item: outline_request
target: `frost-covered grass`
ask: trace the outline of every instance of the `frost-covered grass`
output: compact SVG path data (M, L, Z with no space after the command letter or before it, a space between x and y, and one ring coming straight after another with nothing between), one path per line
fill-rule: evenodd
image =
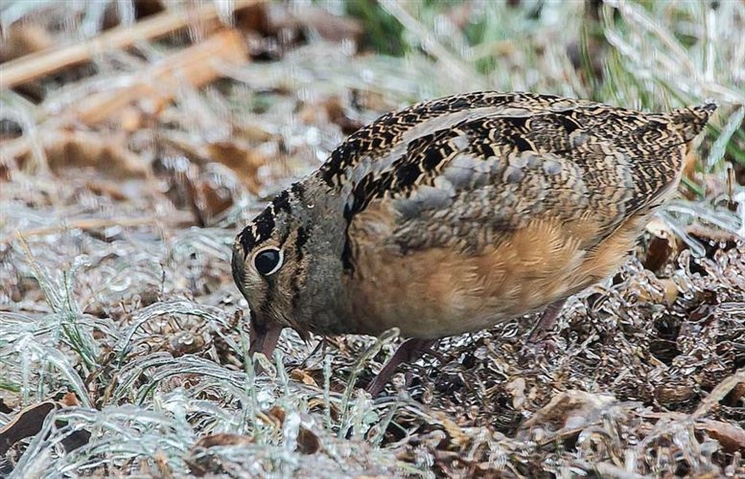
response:
M606 2L594 10L579 3L526 1L513 8L501 2L409 2L385 0L355 4L362 12L335 1L317 2L326 9L363 18L372 45L388 45L395 58L378 54L351 55L349 45L326 42L310 34L308 42L291 46L276 60L225 69L229 79L198 91L185 89L159 116L132 133L104 123L85 130L124 147L146 166L149 176L115 175L106 164L85 168L56 165L39 147L69 105L120 80L144 61L176 47L165 42L144 46L145 56L127 52L98 58L82 74L38 82L44 99L29 102L27 92L1 91L0 192L0 432L18 418L21 409L54 400L56 408L34 437L15 443L0 460L0 477L134 476L303 477L407 476L503 477L622 477L744 474L745 405L741 388L726 381L745 366L745 242L736 235L745 231L745 131L742 125L745 100L745 5L741 2ZM663 242L672 248L655 272L643 268L661 240L650 234L614 281L571 300L550 339L556 344L525 363L518 352L534 318L522 318L483 333L445 340L439 349L443 362L427 357L396 377L386 396L371 398L349 378L370 379L393 349L397 340L354 337L330 339L320 351L286 331L277 357L262 360L264 373L256 375L247 351L246 304L231 281L229 257L233 237L273 191L319 164L344 135L328 118L298 119L338 95L349 118L365 123L388 109L430 97L483 88L538 91L598 100L621 106L661 111L714 98L721 106L699 146L700 157L677 198L664 212L661 236L675 232L686 240ZM105 2L79 3L68 9L56 2L19 2L8 2L0 12L3 29L19 17L64 26L58 38L71 41L98 33ZM268 159L256 174L260 188L251 194L232 171L200 158L204 144L233 141ZM214 179L232 195L234 204L199 228L191 212L186 177ZM17 169L9 151L17 138L32 140L30 159ZM294 11L305 2L274 5Z

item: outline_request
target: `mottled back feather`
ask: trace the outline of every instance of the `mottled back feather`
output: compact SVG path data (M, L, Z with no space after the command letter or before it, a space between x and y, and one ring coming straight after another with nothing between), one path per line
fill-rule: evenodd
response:
M425 102L385 116L352 135L317 173L334 190L346 197L343 217L349 222L373 201L392 201L399 216L398 227L391 238L403 251L442 246L457 240L473 252L499 242L532 219L546 215L563 221L591 220L599 230L583 247L590 247L615 230L625 218L657 204L662 196L678 181L685 145L700 131L715 106L706 105L664 114L649 114L583 101L526 93L481 92Z

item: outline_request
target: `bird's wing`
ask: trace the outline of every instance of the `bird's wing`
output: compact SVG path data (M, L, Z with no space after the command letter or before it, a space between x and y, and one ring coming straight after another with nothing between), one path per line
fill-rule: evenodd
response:
M393 157L367 159L379 167L374 170L362 168L351 192L347 213L356 214L373 204L380 208L387 204L396 214L397 221L390 238L403 250L442 246L457 241L464 247L475 251L509 238L514 231L537 219L557 220L566 224L575 224L584 248L590 248L616 229L624 220L657 204L678 181L687 137L675 115L646 114L581 102L564 104L559 108L521 108L519 104L505 110L474 118L468 116L444 128L426 132L398 147ZM691 111L690 120L698 119Z

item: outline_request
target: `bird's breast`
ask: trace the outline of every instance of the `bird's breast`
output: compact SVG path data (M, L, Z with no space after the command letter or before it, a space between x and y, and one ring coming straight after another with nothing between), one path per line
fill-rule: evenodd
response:
M549 219L533 220L496 244L479 251L463 250L455 239L451 245L417 251L403 252L384 242L356 241L355 246L355 272L347 281L355 327L352 333L376 335L396 326L404 337L438 338L486 329L504 321L539 310L603 280L613 273L625 259L644 223L643 218L631 218L615 232L591 249L583 249L586 235L592 234L593 224L569 224ZM365 221L366 225L376 224L378 229L386 229L385 222Z

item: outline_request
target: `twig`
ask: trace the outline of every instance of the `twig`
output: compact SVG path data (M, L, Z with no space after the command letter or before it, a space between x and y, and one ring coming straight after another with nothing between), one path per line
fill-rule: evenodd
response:
M178 94L179 87L185 84L197 89L222 75L221 65L238 65L247 62L247 49L238 31L229 29L217 33L204 41L176 53L140 71L132 73L133 82L124 88L102 91L92 95L83 103L76 104L66 111L55 116L52 123L44 134L35 136L44 138L43 145L45 152L49 155L49 148L56 143L47 140L59 138L60 120L71 117L76 121L93 124L120 113L128 105L135 102L149 102L148 111L157 111ZM33 140L26 135L17 139L5 142L0 153L0 164L6 164L27 154L31 147ZM61 138L70 137L68 133ZM45 129L43 124L39 130Z
M92 55L128 47L136 42L157 38L185 27L195 19L204 22L216 19L221 13L216 7L216 2L207 2L194 9L182 9L167 11L142 20L131 26L120 26L80 43L38 52L4 63L0 77L0 89L10 88L83 62L89 61ZM263 0L235 0L233 11L237 11L263 2Z
M122 108L136 101L149 101L148 111L156 112L177 95L180 86L187 85L197 89L221 76L220 64L244 64L247 60L247 50L239 32L233 28L218 33L202 42L192 46L170 56L165 59L150 66L145 70L132 75L136 79L133 84L121 89L103 91L91 96L87 101L71 111L79 120L89 124L96 123L122 111Z
M131 218L91 218L72 220L67 220L62 224L19 231L4 239L0 240L0 243L10 243L19 238L27 238L35 236L40 236L58 233L74 229L91 230L96 230L112 226L131 227L157 223L166 221L172 224L183 224L181 223L193 224L193 215L181 212L170 213L168 218L145 217Z
M698 419L705 415L740 383L745 383L745 368L742 368L734 374L721 381L710 393L707 397L703 399L696 410L690 415L694 419Z

